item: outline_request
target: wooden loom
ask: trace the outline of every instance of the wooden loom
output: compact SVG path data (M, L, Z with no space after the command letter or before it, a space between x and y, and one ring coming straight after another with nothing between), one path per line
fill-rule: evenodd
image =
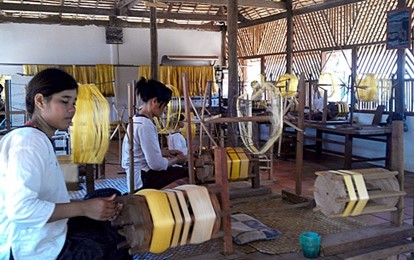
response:
M159 232L154 228L158 225L151 216L157 206L152 205L153 209L150 209L151 200L143 194L134 195L130 194L129 195L117 197L117 201L124 204L123 208L120 215L112 224L122 228L122 232L126 238L125 242L119 245L119 247L129 247L130 254L148 251L158 253L170 247L192 243L200 242L205 239L199 240L195 240L191 238L192 234L185 236L185 230L194 229L197 220L204 217L198 217L193 214L198 210L192 207L193 215L186 214L186 202L181 204L180 210L173 211L174 219L175 231L170 234L170 242L163 238L164 247L160 248L151 247L153 241L162 241L153 237L154 234L159 237ZM224 148L215 148L214 153L217 160L215 160L215 185L209 187L209 199L203 198L204 202L209 201L213 207L215 215L215 223L210 235L209 239L223 237L224 243L224 254L231 254L233 250L232 244L229 193L227 175L226 152ZM157 209L167 213L173 206L175 198L185 197L185 193L190 191L168 190L169 202L164 204L163 209ZM128 86L129 104L129 120L131 126L134 113L134 82ZM134 171L132 138L130 138L130 190L134 191ZM128 136L133 136L132 127L128 127ZM193 170L193 162L189 159L189 168ZM193 152L190 145L189 150L189 157ZM191 218L187 221L180 221L180 215L182 220ZM188 197L187 197L187 203L192 204ZM198 237L201 235L196 233L193 235ZM191 131L186 132L191 136ZM176 243L178 239L181 243ZM195 229L194 232L200 232Z

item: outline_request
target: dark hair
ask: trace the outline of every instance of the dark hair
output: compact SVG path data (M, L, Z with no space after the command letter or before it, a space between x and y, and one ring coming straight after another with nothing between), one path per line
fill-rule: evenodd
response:
M66 90L78 89L78 85L75 79L71 75L66 72L59 69L51 68L50 69L46 69L36 74L30 81L27 87L26 92L26 109L30 116L33 114L35 105L34 104L34 99L35 95L39 93L43 95L48 101L52 95L59 92Z
M179 116L178 120L179 122L184 121L185 117L184 114L181 113Z
M172 90L162 83L158 81L150 79L151 80L146 80L146 79L142 77L136 84L135 92L138 97L139 95L141 99L145 102L149 101L150 99L155 98L160 103L160 107L167 104L171 99L172 97Z

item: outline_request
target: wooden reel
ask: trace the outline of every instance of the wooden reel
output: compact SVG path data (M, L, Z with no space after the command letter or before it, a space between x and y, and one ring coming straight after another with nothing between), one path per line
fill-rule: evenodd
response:
M220 237L222 212L220 203L215 193L208 191L206 187L194 185L182 185L174 189L160 190L145 189L138 192L134 195L129 195L117 197L116 201L124 205L118 218L112 221L112 225L120 228L120 233L126 237L126 241L118 246L120 247L128 247L131 255L144 252L161 253L171 247L189 244L194 244L201 243L214 238Z
M256 175L252 174L255 161L252 156L245 152L243 148L238 148L226 147L227 155L227 159L228 179L229 181L246 180L246 179L256 177ZM214 174L214 163L215 159L213 154L213 150L206 149L195 159L196 179L201 183L207 183L215 181Z
M367 169L358 169L351 171L342 170L334 171L322 171L316 172L317 177L314 184L314 196L317 206L317 210L330 217L341 217L354 216L379 212L392 211L396 210L396 205L400 196L405 195L405 192L401 191L398 181L395 176L399 173L395 171L389 171L382 168L369 168Z

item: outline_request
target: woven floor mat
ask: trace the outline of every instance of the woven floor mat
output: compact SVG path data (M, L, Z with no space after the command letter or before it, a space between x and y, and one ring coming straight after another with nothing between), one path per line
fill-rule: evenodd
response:
M281 234L278 238L273 240L252 242L245 245L239 245L233 244L234 250L247 254L257 251L264 253L273 255L300 251L298 240L299 235L305 231L313 231L322 235L331 233L335 233L351 229L356 229L366 224L351 218L328 218L324 215L318 212L313 212L312 208L301 207L297 207L289 202L282 199L280 195L269 195L235 199L231 201L231 213L245 213L257 219L266 225L281 232ZM201 255L214 251L223 252L223 239L214 239L201 244L181 246L170 249L161 254L144 253L144 254L135 255L133 259L184 259L187 257Z
M313 209L309 207L295 207L295 205L281 199L281 197L273 195L248 199L243 202L233 201L232 212L238 212L245 213L257 219L266 225L282 233L278 238L273 240L252 242L248 244L260 252L268 254L280 254L294 252L299 252L300 248L298 238L301 233L307 231L313 231L323 235L333 233L337 233L345 230L356 229L366 225L365 224L352 218L329 218L319 212L313 212Z

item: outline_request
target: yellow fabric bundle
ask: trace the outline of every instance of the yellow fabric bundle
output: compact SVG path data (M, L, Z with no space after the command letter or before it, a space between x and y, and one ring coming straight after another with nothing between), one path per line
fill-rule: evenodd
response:
M208 80L214 82L214 66L159 66L159 76L158 80L163 83L167 85L171 85L175 86L178 90L180 95L183 96L183 89L182 74L183 72L187 73L188 78L189 94L191 96L202 96L204 95ZM145 66L140 66L138 69L138 78L143 77L148 79L151 78L151 69L149 65ZM212 91L216 91L216 86L217 85L213 84L214 90Z
M114 66L112 65L101 64L96 66L86 65L23 65L23 70L25 75L34 75L43 70L49 68L55 68L60 69L68 73L73 76L78 83L83 84L96 84L98 88L104 96L115 96L114 84L115 80L114 71Z
M109 106L107 101L95 85L89 84L84 85L80 85L78 89L77 110L73 119L73 130L71 134L73 163L79 163L102 164L109 146Z
M113 65L100 64L95 66L96 70L95 80L95 84L97 85L101 92L104 96L114 96L114 81L115 83L114 69Z

